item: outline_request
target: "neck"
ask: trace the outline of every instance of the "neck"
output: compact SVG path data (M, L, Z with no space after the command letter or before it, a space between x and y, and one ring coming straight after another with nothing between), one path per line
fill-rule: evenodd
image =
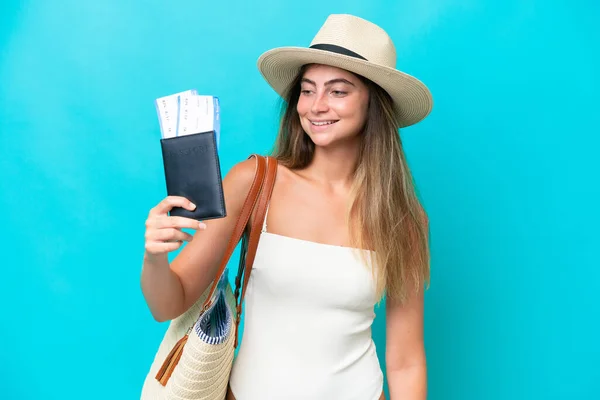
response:
M308 178L324 186L334 189L339 188L348 189L352 183L354 172L358 161L359 143L357 140L355 143L345 145L332 148L316 147L312 160L308 167L304 169L304 175Z

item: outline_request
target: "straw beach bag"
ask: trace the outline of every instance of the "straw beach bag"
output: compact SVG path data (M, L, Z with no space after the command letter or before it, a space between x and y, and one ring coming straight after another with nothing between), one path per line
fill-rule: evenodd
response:
M256 170L254 179L213 283L193 306L176 319L172 320L161 342L142 389L141 400L225 400L235 349L238 341L238 329L242 311L242 306L256 251L263 221L274 184L277 168L277 162L275 158L252 155L256 161ZM240 239L242 243L234 293L227 279L227 264ZM249 226L250 215L255 215L251 226Z

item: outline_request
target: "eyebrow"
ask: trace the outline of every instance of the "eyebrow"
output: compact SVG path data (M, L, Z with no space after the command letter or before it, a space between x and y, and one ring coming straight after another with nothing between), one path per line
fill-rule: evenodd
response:
M345 79L341 78L336 78L325 82L325 86L328 86L337 83L341 83L348 84L352 86L356 86L353 83ZM315 82L311 80L306 78L302 78L301 82L306 83L312 84L312 85L316 86Z

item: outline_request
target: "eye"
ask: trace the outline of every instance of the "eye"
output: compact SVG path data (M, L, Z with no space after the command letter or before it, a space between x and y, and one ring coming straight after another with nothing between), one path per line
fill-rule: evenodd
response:
M301 89L301 94L304 95L308 95L312 93L312 91L307 89L303 89L302 91Z
M344 96L348 93L347 92L339 90L335 90L331 92L333 95L339 97Z

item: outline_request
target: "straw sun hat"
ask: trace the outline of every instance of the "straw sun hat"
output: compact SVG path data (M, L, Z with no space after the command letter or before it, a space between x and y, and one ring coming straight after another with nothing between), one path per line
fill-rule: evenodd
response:
M414 77L396 69L396 50L390 37L382 28L359 17L343 14L335 14L328 17L308 47L282 47L269 50L260 56L257 63L259 71L268 83L279 95L284 96L288 85L292 82L303 65L312 63L329 65L350 71L374 82L384 89L393 98L395 111L399 124L399 128L412 125L422 120L430 113L433 103L431 93L425 85Z

